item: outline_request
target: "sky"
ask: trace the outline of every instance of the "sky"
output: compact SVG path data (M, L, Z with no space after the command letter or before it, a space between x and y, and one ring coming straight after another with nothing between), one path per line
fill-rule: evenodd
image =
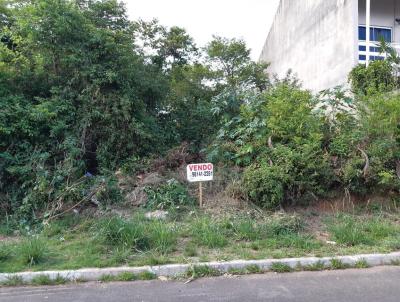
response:
M254 60L258 59L267 36L280 0L124 0L127 6L129 16L132 20L141 19L148 21L155 18L159 20L162 25L183 27L195 39L197 46L203 46L211 40L213 35L221 36L231 38L243 38L247 43L248 47L252 50L251 55Z

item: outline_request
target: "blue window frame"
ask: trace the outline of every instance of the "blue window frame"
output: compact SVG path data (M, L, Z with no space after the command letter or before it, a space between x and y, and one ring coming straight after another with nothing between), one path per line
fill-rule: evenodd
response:
M370 40L373 41L378 42L382 38L387 42L392 42L392 29L388 28L375 27L371 27L370 30ZM366 40L366 27L364 26L359 26L359 40L364 41Z

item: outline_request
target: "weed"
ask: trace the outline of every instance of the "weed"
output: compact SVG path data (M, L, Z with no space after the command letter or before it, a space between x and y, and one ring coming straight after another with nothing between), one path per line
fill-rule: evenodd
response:
M310 265L304 266L302 268L303 270L308 271L321 271L325 269L325 265L324 262L320 261L319 261L315 263Z
M148 200L145 207L152 209L167 209L185 206L191 206L195 204L194 198L190 196L186 187L174 179L170 179L166 184L162 185L157 188L146 188L145 190L148 197Z
M222 274L217 270L211 267L204 265L200 265L198 266L194 266L188 269L186 273L186 276L194 279L205 277L207 277L218 276Z
M355 263L354 267L360 269L369 268L369 266L366 260L365 259L361 259L359 260Z
M333 269L338 270L346 269L350 267L349 265L344 263L339 259L331 259L331 263L330 267Z
M46 242L38 238L34 237L24 241L19 247L19 255L23 263L26 264L30 265L30 266L38 264L45 261L47 254L47 247Z
M138 277L139 280L153 280L157 278L157 276L153 273L148 271L144 271L140 273L139 273L137 277Z
M250 265L246 266L245 271L247 272L245 273L253 274L257 274L262 273L262 269L257 265L253 264L255 265Z
M247 273L245 269L241 269L233 268L232 267L228 269L228 273L232 275L245 275Z
M284 273L293 271L293 269L288 265L280 262L276 262L272 264L270 270L274 272L280 273Z
M125 272L121 273L116 276L116 280L119 281L127 282L128 281L133 281L138 279L138 276L133 273L129 272Z
M106 275L102 275L99 280L100 282L104 282L103 283L116 281L116 276L114 275L108 274L104 274Z
M6 281L2 282L2 284L0 285L7 286L21 286L25 284L22 277L21 276L13 275L14 276L9 276Z
M224 229L221 224L215 221L212 221L210 217L204 216L196 219L192 225L192 235L196 243L206 246L210 248L220 248L226 246L228 242L224 233Z
M55 279L51 279L50 276L46 275L38 275L31 280L31 284L36 286L51 285L59 285L64 284L68 282L68 279L65 278L59 275L57 275Z

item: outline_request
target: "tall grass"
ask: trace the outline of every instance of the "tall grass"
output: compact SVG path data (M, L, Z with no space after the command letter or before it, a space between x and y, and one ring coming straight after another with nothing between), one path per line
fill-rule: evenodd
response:
M167 253L173 251L176 245L177 239L177 233L169 224L163 221L155 220L148 220L140 215L138 215L131 219L129 221L119 217L113 217L102 221L98 224L96 232L104 244L114 247L122 247L126 249L132 249L142 251L153 250L162 253Z
M32 237L27 239L19 245L18 252L19 252L19 256L22 262L31 266L38 264L45 261L48 255L48 250L47 245L45 241L36 237Z
M195 242L200 245L206 246L210 248L220 248L226 246L228 242L226 229L223 224L217 221L213 221L209 216L203 216L195 219L191 225L191 234Z
M398 227L391 223L377 218L366 218L349 215L341 215L328 222L328 230L332 235L334 240L341 244L349 246L364 245L373 245L382 240L400 231Z

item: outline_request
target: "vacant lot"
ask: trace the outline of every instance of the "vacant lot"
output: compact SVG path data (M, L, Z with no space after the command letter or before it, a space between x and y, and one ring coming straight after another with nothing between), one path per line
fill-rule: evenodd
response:
M37 271L52 269L74 269L86 267L101 267L126 265L135 266L174 263L192 263L217 260L277 258L304 256L329 256L362 253L389 252L400 249L400 223L399 212L392 208L386 210L376 205L360 206L349 212L315 212L271 213L256 209L218 213L193 208L181 209L172 209L165 220L151 220L144 217L145 211L137 210L129 215L120 215L112 214L70 215L61 220L54 221L33 231L21 230L19 235L7 236L7 226L2 226L3 238L0 244L0 272L15 272L29 270Z

